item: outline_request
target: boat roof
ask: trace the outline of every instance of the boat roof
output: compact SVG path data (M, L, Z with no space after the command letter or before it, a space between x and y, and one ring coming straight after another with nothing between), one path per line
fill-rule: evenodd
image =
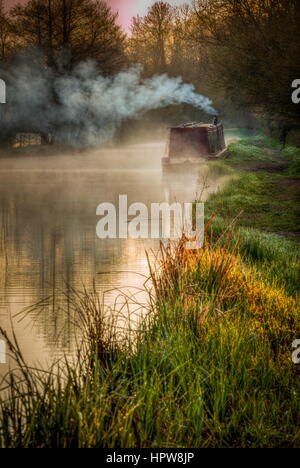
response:
M172 127L175 128L209 128L213 126L213 124L204 123L198 122L193 122L191 123L187 123L179 125L176 127Z

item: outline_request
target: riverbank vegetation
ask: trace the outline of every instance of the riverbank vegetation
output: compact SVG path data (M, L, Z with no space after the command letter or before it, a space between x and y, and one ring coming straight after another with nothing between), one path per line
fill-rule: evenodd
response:
M240 226L256 228L262 231L276 233L291 239L299 240L300 232L299 190L300 176L299 167L300 149L291 147L283 147L273 141L263 137L243 139L235 143L231 143L228 148L229 158L224 162L225 167L233 168L238 175L222 192L212 195L207 205L208 213L217 212L219 216L232 220L237 217L236 222Z
M290 223L285 216L279 217L270 182L261 187L261 177L277 177L279 181L288 180L298 152L293 148L280 153L286 164L285 169L275 173L270 151L275 151L259 139L231 144L228 159L218 167L233 173L234 177L225 190L209 198L204 249L197 251L186 251L181 243L162 247L156 263L149 266L153 290L149 298L149 311L137 329L121 340L116 323L107 323L96 292L73 292L68 305L83 340L74 363L62 361L46 372L28 368L15 341L8 340L11 354L15 357L17 370L10 373L2 384L0 431L0 446L7 447L243 447L300 447L299 417L300 405L299 367L292 360L292 342L300 337L299 308L299 252L296 236L291 236ZM249 168L248 154L254 144L258 156ZM290 182L281 186L287 187L286 198L290 197ZM260 218L259 213L267 213L267 220ZM258 150L263 146L264 159ZM290 205L290 210L296 212L296 206Z

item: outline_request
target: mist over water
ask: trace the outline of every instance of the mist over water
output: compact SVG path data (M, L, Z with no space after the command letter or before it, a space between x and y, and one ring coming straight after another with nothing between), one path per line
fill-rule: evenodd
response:
M142 79L142 67L137 65L112 77L106 77L101 75L93 62L89 61L80 64L71 72L56 73L53 69L42 65L38 61L33 61L25 57L19 57L6 73L9 114L0 124L7 130L28 131L51 133L57 141L70 145L85 147L93 146L98 147L112 139L117 129L128 119L136 118L148 111L172 105L189 104L210 114L217 114L210 99L197 93L193 85L184 83L181 77L171 78L166 75L158 75L148 79Z

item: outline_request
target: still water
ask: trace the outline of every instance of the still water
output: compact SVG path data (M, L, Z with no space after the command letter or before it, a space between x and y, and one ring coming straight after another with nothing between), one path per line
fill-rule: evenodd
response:
M115 306L115 301L120 301L120 291L130 294L137 294L139 303L147 302L147 295L140 291L149 272L145 251L152 251L152 259L158 249L160 241L154 240L111 239L101 240L96 237L96 224L99 219L96 215L96 208L100 203L111 202L118 206L118 196L124 194L128 195L128 203L143 202L149 207L151 203L167 201L190 202L201 196L203 200L210 193L220 189L228 178L223 176L206 177L207 167L203 166L200 170L193 169L190 173L167 177L163 176L160 162L164 152L164 144L150 143L130 146L85 154L58 155L49 157L38 154L33 156L28 149L21 157L0 158L0 323L10 334L13 327L26 360L31 364L43 366L63 353L71 353L74 348L73 328L69 322L68 309L59 305L68 288L92 288L94 283L108 311ZM37 315L33 312L23 316L18 315L25 308L51 295L51 303ZM7 365L0 365L0 374L7 369Z

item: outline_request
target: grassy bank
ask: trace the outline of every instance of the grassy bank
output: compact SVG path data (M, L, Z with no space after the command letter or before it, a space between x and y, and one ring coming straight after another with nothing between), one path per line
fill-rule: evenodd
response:
M234 171L234 179L224 191L213 196L207 206L208 220L204 250L186 251L181 245L162 247L160 258L150 271L155 293L148 315L131 342L119 343L113 323L107 326L96 293L75 293L71 302L74 318L84 339L75 365L62 363L46 373L28 369L15 343L10 341L10 349L20 369L7 377L8 388L2 393L1 403L0 446L9 447L300 447L299 415L300 411L300 392L299 367L292 362L292 342L300 336L299 307L299 263L292 219L282 216L281 224L273 213L273 195L265 183L272 167L271 177L285 179L299 177L290 173L295 154L282 154L281 149L267 148L255 140L254 146L263 152L268 160L248 160L250 149L241 151L236 147L249 145L249 141L233 144L224 170ZM277 169L282 157L286 159L284 169ZM267 222L259 216L267 208Z
M222 166L233 169L236 178L221 192L213 195L206 207L208 214L215 212L221 217L230 220L236 218L237 225L247 227L256 228L262 231L274 233L300 241L300 150L296 148L288 148L282 149L271 140L258 137L244 139L229 145L229 156Z

